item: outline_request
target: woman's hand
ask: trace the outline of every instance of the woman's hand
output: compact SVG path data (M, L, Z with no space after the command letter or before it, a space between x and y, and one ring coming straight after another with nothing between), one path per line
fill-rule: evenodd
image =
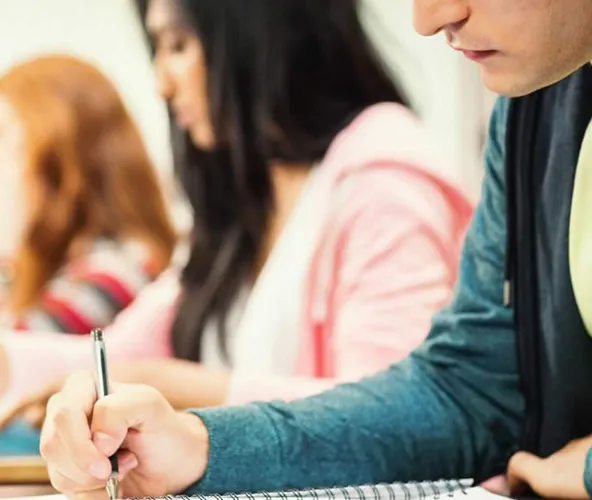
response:
M209 406L214 406L222 404L225 398L230 376L228 372L210 369L200 364L171 358L172 359L154 359L133 361L114 365L111 371L113 381L134 384L148 385L155 388L162 393L174 408L179 410ZM66 377L62 377L43 386L32 393L22 397L2 410L0 414L0 431L15 418L22 418L36 429L41 429L44 419L48 400L62 388ZM2 349L0 344L0 362L1 364ZM185 384L179 384L178 380L185 380Z
M8 425L13 419L22 418L30 425L37 430L41 430L46 414L46 407L50 398L61 390L67 377L64 376L44 385L33 392L18 399L1 410L0 417L0 431ZM114 380L134 384L148 383L148 381L142 380L142 375L150 370L142 369L144 365L135 366L139 363L124 363L126 364L115 365L113 370ZM0 356L2 351L0 346ZM146 368L151 368L150 364Z
M92 493L103 489L112 470L108 457L118 451L120 481L123 495L136 497L157 496L179 493L200 479L206 470L208 458L208 435L204 423L194 415L176 412L158 391L147 386L114 385L110 395L97 401L94 382L89 373L70 376L62 391L51 398L47 407L47 415L42 432L40 450L47 463L51 481L57 490L69 495Z
M63 384L63 379L59 379L46 385L32 393L20 399L6 407L0 414L0 431L13 420L17 418L22 418L34 428L40 430L45 418L47 401L60 390Z
M562 449L546 459L542 459L525 452L519 452L514 455L509 463L507 475L508 485L511 492L515 494L526 485L530 486L539 496L558 499L585 499L589 498L584 482L584 473L586 457L592 445L592 436L572 441Z

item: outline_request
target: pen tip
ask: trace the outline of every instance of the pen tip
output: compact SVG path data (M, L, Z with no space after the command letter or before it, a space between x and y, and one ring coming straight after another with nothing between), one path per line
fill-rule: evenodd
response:
M106 487L107 492L110 500L114 500L118 499L119 495L119 483L117 478L113 477L111 477L108 481Z

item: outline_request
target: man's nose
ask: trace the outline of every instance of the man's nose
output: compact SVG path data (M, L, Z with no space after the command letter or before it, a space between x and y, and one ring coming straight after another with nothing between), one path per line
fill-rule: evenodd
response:
M452 26L457 26L466 20L470 12L467 0L414 0L413 19L415 31L424 36L431 36L438 33L447 27Z

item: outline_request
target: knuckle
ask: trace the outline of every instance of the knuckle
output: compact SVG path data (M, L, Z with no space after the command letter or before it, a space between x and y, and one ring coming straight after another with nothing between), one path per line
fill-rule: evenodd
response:
M160 392L152 386L140 384L133 387L137 395L143 397L141 398L149 402L160 398Z
M55 407L55 408L51 415L51 420L53 425L58 432L61 429L67 429L70 421L70 411L67 406L60 405Z
M60 393L52 395L48 400L46 407L46 411L48 418L53 419L54 414L57 412L62 405L61 401L62 397Z
M127 399L135 402L145 408L150 413L161 410L168 404L163 395L155 388L147 385L137 385L129 388L133 391L133 395L130 393Z
M143 385L138 387L138 393L149 414L157 414L167 409L169 405L167 401L161 393L156 389L150 386Z
M163 404L164 398L160 392L156 389L152 387L148 386L141 386L142 393L144 398L147 403L152 404L159 404L157 405Z
M51 431L43 433L40 440L39 448L41 456L47 461L51 461L56 449L56 441L55 437Z

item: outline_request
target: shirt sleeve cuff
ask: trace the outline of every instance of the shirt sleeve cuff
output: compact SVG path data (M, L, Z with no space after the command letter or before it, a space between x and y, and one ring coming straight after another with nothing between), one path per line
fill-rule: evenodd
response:
M590 448L586 456L584 475L584 482L588 497L592 498L592 448Z
M278 477L281 461L279 439L271 419L257 404L240 407L222 407L190 411L201 419L208 429L209 441L209 460L207 470L203 478L187 490L188 495L199 493L225 493L252 492L254 485L270 485L271 478ZM256 457L261 457L265 466L261 467Z

